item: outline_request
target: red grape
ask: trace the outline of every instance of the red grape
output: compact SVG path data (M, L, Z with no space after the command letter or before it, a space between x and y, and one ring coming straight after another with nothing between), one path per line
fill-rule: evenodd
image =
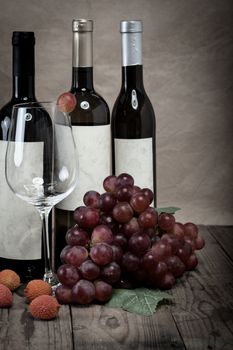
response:
M133 254L129 252L128 252L124 254L122 258L122 265L126 271L135 271L139 268L140 262L139 258Z
M93 261L89 260L87 260L83 262L79 268L79 270L81 273L83 278L89 280L94 280L98 277L100 273L100 269L98 265L96 265Z
M100 302L106 302L111 298L112 294L112 286L104 281L98 280L94 282L95 288L95 299Z
M178 257L182 260L183 263L187 263L186 262L192 253L192 247L189 243L185 242L184 243L182 247L178 249L177 253L176 253Z
M87 304L89 304L94 300L95 296L95 288L93 283L89 281L82 279L79 281L73 286L72 291L72 298L73 302L84 305Z
M115 220L120 223L126 223L128 222L132 219L133 215L133 211L129 203L125 202L118 202L114 207L112 213Z
M191 223L186 223L185 225L184 223L185 235L188 236L192 239L196 239L198 235L198 228L195 224Z
M145 210L145 211L140 214L138 218L138 222L140 226L140 227L145 228L154 228L158 221L158 215L155 209L151 207L150 207Z
M56 288L55 295L60 305L61 304L71 304L72 302L72 292L71 288L68 287L64 285L60 285Z
M113 256L113 251L111 246L105 243L99 243L97 244L91 248L90 252L90 256L93 261L98 265L105 265L111 262L112 262Z
M77 270L74 266L66 264L64 264L59 267L57 271L57 277L60 282L68 287L72 287L79 279L80 281L80 276Z
M123 173L117 176L116 185L117 188L128 186L133 186L134 184L134 180L132 176L126 173Z
M205 245L205 241L199 234L195 241L195 249L198 250L202 249Z
M143 255L147 252L151 245L151 241L149 237L147 235L139 233L134 233L129 240L129 250L134 254L138 256L142 256Z
M130 201L133 191L133 187L131 186L123 186L125 187L120 187L117 192L116 195L117 200L123 202L125 201L128 202Z
M83 246L87 246L89 242L89 236L87 232L81 228L77 227L79 226L75 226L73 227L67 231L66 236L66 241L68 245L72 246L76 245Z
M67 251L65 256L64 259L65 263L68 264L72 265L76 267L79 267L82 263L84 261L88 258L88 252L86 248L82 246L73 246L72 248Z
M95 227L92 232L91 239L92 244L100 243L102 242L107 243L111 243L113 240L113 236L112 232L108 226L102 224Z
M171 231L175 223L175 219L173 215L171 214L165 213L161 213L158 218L158 224L161 229L167 231Z
M145 196L142 192L138 192L132 196L130 202L131 207L133 208L135 212L140 213L141 213L147 209L149 207L150 203L150 202L147 196Z
M184 225L182 223L176 222L175 223L171 230L169 230L169 232L174 234L178 239L183 239L184 237L185 232Z
M152 191L148 188L144 188L143 187L142 192L149 200L150 204L151 204L154 198L154 195Z
M109 175L111 176L106 177L103 182L103 186L106 192L113 192L113 194L116 190L116 183L117 177L114 175Z
M185 266L184 264L178 256L171 256L166 260L167 268L168 266L168 271L170 271L176 278L182 276L185 271Z
M129 238L134 234L134 233L139 232L140 229L137 218L135 217L133 217L129 222L122 225L122 230L126 237Z
M99 211L97 209L88 207L81 206L74 210L74 220L80 227L85 228L92 228L96 226L98 224L100 217Z
M100 210L106 213L111 211L115 205L116 203L116 199L113 193L106 192L106 193L101 194L99 200L99 204Z
M86 192L83 198L83 201L86 206L98 209L100 204L99 200L100 198L100 194L97 192L92 190L87 192Z
M196 255L195 254L191 254L193 255L190 255L188 259L187 259L185 263L187 270L191 270L195 269L195 268L198 264L198 260Z
M165 260L172 254L172 249L170 244L164 240L161 240L152 246L152 253L154 257L157 262Z
M141 188L139 186L135 186L134 184L132 191L132 195L133 195L139 192L142 192Z
M164 240L168 242L171 246L172 250L172 254L176 254L179 248L181 248L183 246L184 242L183 240L177 238L175 235L171 234L164 234L163 236L162 234L161 240Z
M64 92L66 93L62 93L58 98L57 102L59 110L62 112L70 113L71 112L75 109L77 102L76 97L70 92Z
M121 247L123 251L126 250L128 243L126 237L121 233L117 233L116 235L115 233L112 243L115 245L117 245Z
M156 277L159 278L164 275L167 271L167 264L163 261L159 261L154 272Z
M111 245L113 253L113 258L111 259L119 264L121 264L123 253L123 252L122 248L118 245L111 244L113 245Z
M118 228L118 223L116 221L109 213L107 214L102 213L100 219L100 224L102 224L106 225L110 228L112 232L116 232Z
M158 280L158 284L159 288L164 289L171 289L172 287L175 283L175 280L176 282L174 275L169 272L164 275Z
M120 278L121 274L121 270L119 265L115 262L111 262L110 264L104 266L101 270L101 279L102 279L106 282L110 284L113 284L117 282Z
M72 247L68 245L66 246L62 249L62 250L60 254L60 259L62 263L65 263L65 258L67 253Z
M144 270L145 270L149 271L153 269L154 270L156 268L157 264L156 260L155 260L151 250L149 250L142 258L141 260L141 264L140 264Z

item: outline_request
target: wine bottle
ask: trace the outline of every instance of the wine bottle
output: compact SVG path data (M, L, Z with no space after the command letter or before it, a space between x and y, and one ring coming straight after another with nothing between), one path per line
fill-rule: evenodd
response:
M120 31L122 35L122 86L113 108L111 121L112 143L112 156L113 174L118 175L125 172L131 174L134 178L137 185L143 188L149 188L153 190L154 194L154 205L156 205L156 169L155 148L156 144L155 137L155 117L152 105L145 91L143 83L142 48L142 21L121 21L120 27Z
M34 80L35 72L35 59L34 54L35 38L33 32L18 32L13 32L12 40L13 52L13 92L11 100L1 108L0 113L1 128L0 133L0 166L1 170L0 175L0 211L1 233L0 256L0 269L11 269L17 272L20 276L22 283L34 278L42 278L44 271L44 265L42 255L41 221L38 212L31 205L26 203L14 195L11 191L6 182L5 173L5 157L7 141L10 124L13 105L20 103L36 101Z
M83 205L83 197L87 190L95 190L102 193L103 189L102 187L103 179L111 173L111 143L110 120L110 114L108 106L104 99L95 91L93 83L93 21L84 19L73 20L73 57L72 80L72 86L70 91L76 96L77 102L76 108L71 113L71 121L73 133L77 148L77 152L79 172L77 185L74 191L64 200L56 206L55 213L55 267L61 265L59 255L65 244L65 235L68 229L74 224L73 217L73 211L79 206Z

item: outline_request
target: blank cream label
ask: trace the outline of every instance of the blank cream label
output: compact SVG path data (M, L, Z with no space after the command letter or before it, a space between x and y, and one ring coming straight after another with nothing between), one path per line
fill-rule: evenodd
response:
M41 258L41 220L38 211L31 205L16 196L10 189L7 184L5 176L5 157L7 142L5 141L0 141L0 205L0 240L1 238L0 247L0 257L8 259L30 260L39 259ZM25 145L28 150L27 155L34 154L31 150L33 146L38 147L37 151L40 153L43 152L43 145L40 143L35 144ZM35 161L31 163L35 165Z
M102 193L104 192L102 183L105 177L111 173L111 158L110 156L111 152L110 125L99 126L72 126L73 134L77 150L78 176L77 185L71 194L61 202L57 204L57 208L71 211L75 209L79 206L83 205L83 196L87 191L92 190Z
M134 139L120 139L116 138L114 141L115 151L115 167L116 175L126 172L133 176L135 181L135 184L143 188L153 188L153 161L152 142L152 138Z

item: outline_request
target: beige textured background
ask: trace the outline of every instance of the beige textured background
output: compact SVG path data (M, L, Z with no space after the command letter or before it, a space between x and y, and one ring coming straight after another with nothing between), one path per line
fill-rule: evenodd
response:
M16 30L31 30L36 32L36 92L38 99L52 99L70 88L71 74L71 23L73 18L92 18L95 22L94 44L95 80L96 89L104 96L111 108L119 91L121 78L120 67L121 62L119 24L120 19L142 19L144 23L143 49L145 86L154 106L157 118L157 158L158 180L158 201L160 206L171 205L181 206L182 210L177 216L180 220L211 224L233 224L233 52L233 0L227 0L88 0L12 0L6 1L0 0L0 105L4 104L11 96L11 31Z

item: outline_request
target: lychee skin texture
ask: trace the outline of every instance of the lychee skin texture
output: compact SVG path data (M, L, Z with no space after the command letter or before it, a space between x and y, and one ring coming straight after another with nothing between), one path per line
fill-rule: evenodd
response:
M60 306L55 298L51 296L47 295L42 295L37 297L30 303L29 308L30 311L33 317L39 319L43 320L47 320L54 319L58 314Z
M12 291L16 289L20 286L20 278L17 273L12 270L8 269L7 269L0 271L0 283L4 285L10 289Z
M0 308L7 308L12 306L13 302L13 296L11 290L9 288L2 284L0 284Z
M24 290L25 297L26 297L29 302L30 302L36 298L37 297L43 295L51 295L52 293L52 289L49 283L46 282L42 280L33 280L29 282Z

